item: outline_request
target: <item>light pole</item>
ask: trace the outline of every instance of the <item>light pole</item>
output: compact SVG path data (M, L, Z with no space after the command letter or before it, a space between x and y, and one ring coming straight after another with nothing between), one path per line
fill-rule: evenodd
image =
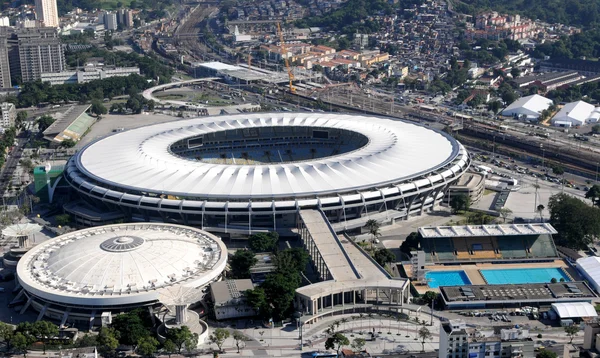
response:
M595 180L596 185L598 181L598 168L600 163L598 162L596 162L596 167Z

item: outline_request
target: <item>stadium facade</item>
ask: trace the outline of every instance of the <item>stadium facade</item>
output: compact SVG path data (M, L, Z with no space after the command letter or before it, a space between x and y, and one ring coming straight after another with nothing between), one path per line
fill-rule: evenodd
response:
M212 231L250 233L254 230L281 230L296 227L298 211L305 208L322 210L332 223L352 224L378 213L386 212L387 217L399 218L421 214L443 200L445 190L459 179L471 164L468 153L460 143L446 133L413 123L371 116L318 113L260 113L198 118L159 124L122 132L100 139L88 145L71 158L65 169L65 179L91 207L113 212L120 211L131 221L160 221L186 224Z

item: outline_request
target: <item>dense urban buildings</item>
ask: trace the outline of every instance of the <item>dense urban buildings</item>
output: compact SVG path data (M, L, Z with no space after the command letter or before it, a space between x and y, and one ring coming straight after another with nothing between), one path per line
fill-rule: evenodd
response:
M77 153L68 163L64 177L87 203L98 209L123 211L129 221L174 221L222 232L250 233L255 229L288 231L296 226L298 210L318 207L326 214L328 219L342 228L362 227L369 216L382 212L388 221L423 214L440 203L448 186L456 182L469 166L469 156L462 145L446 133L405 121L355 115L342 115L319 113L261 113L202 118L160 124L118 133L96 141Z

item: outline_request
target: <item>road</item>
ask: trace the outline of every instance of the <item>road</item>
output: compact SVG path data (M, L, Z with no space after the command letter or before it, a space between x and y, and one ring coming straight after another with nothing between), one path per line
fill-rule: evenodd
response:
M12 177L22 155L24 147L27 141L27 138L16 138L18 143L13 150L8 156L5 163L0 172L0 195L4 196L7 188L12 180Z

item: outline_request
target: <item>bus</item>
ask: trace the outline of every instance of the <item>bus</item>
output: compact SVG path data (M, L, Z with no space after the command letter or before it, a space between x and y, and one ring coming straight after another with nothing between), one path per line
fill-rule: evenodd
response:
M313 358L337 358L338 356L338 354L337 353L321 352L315 352L311 354Z

